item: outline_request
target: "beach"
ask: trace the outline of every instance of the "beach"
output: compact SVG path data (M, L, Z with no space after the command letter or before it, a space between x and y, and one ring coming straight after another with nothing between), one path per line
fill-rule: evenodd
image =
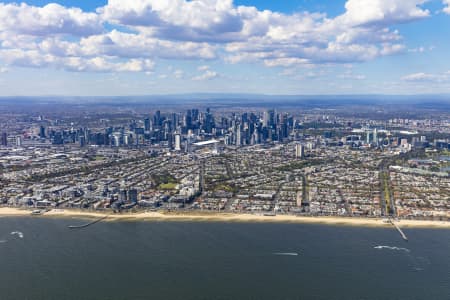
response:
M122 220L139 221L187 221L220 222L248 222L279 223L303 223L352 226L371 227L388 227L393 225L386 223L386 219L376 218L342 217L312 216L278 215L270 216L250 214L216 213L196 211L197 212L148 212L126 213L109 213L67 209L54 209L37 216L31 215L32 210L6 207L0 208L0 217L11 217L18 216L77 218L100 218L108 215L107 221L118 221ZM407 228L446 228L450 229L450 222L444 221L418 220L400 220L395 222L400 226Z

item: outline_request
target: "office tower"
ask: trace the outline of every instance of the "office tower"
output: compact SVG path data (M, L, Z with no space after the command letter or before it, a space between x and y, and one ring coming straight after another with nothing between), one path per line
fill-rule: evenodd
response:
M149 117L145 119L144 122L144 128L146 132L149 132L151 129L151 121Z
M7 133L5 132L3 132L1 138L1 145L3 146L7 146Z
M186 129L187 130L192 129L192 111L190 110L189 109L184 117L184 126Z
M175 137L175 150L177 151L181 151L181 136L180 134L176 134Z
M267 111L264 111L263 115L262 122L263 127L268 127L269 119L269 115Z
M377 130L376 127L373 132L373 143L377 145L378 145L378 141Z
M137 189L129 189L128 192L128 201L132 203L137 203L138 199L138 193Z
M84 136L80 136L79 141L80 147L85 147L86 143L86 138Z
M53 137L53 144L56 145L62 145L64 144L64 140L63 135L61 132L56 132Z
M22 147L22 137L20 136L16 136L16 147Z
M128 198L127 195L128 197L127 193L128 194L126 189L122 189L121 191L120 189L119 196L119 201L123 202L127 202Z
M299 159L305 158L304 157L304 146L300 144L296 144L295 147L295 157Z
M46 131L44 126L40 126L39 137L44 138L46 138L46 134L45 131Z
M242 139L241 126L240 124L236 127L235 134L236 139L235 144L237 146L241 146Z

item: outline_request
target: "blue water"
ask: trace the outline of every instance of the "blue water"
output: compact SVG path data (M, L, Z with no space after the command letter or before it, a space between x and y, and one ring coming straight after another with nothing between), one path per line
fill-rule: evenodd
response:
M81 230L70 230L66 226L84 222L79 220L35 218L0 218L0 300L101 299L115 300L124 299L405 299L450 299L450 230L404 229L410 241L404 242L395 229L292 224L201 223L179 222L103 222Z

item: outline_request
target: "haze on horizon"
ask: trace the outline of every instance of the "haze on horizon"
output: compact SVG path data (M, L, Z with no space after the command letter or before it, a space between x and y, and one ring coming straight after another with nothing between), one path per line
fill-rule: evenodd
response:
M113 0L76 1L72 0L60 0L55 3L43 0L27 0L21 3L10 1L0 2L0 96L64 95L71 96L103 96L208 93L308 95L357 94L450 94L450 39L450 0L335 0L293 0L279 1L261 0L135 0L131 1Z

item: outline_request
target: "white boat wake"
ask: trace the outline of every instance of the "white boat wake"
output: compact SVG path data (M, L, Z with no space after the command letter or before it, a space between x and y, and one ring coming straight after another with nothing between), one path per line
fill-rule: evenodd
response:
M24 234L22 232L18 231L15 231L11 232L11 235L16 235L20 238L22 239L24 238Z
M0 245L2 243L6 243L8 241L6 240L0 240Z
M279 252L277 253L273 253L274 255L283 256L298 256L299 254L295 252L289 252L281 253L283 252Z
M387 246L379 245L381 246L376 246L373 248L378 249L383 249L399 251L404 251L409 253L410 251L409 249L405 248L395 247L391 246Z

